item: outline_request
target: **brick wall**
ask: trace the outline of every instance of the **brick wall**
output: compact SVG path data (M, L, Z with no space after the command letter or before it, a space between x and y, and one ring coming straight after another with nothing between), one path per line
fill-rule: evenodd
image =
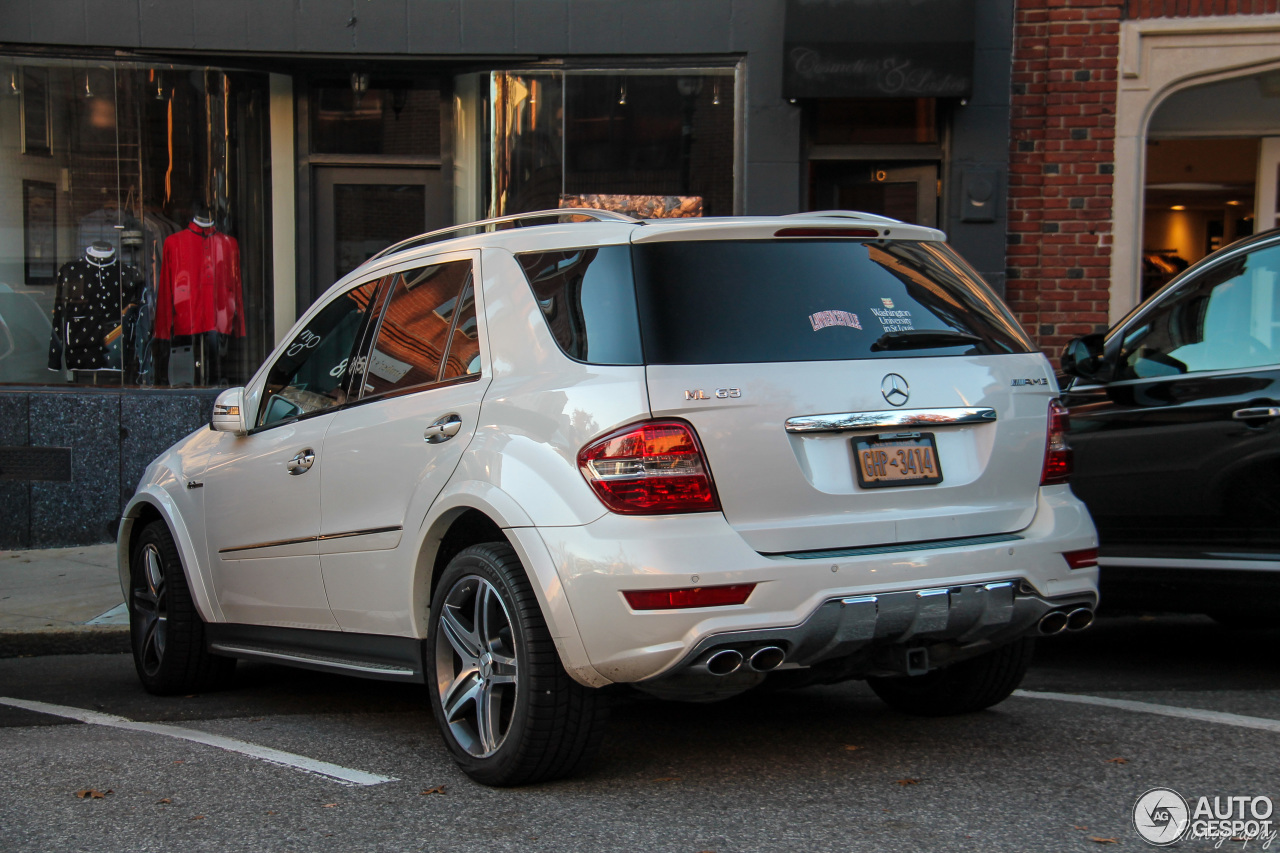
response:
M1104 329L1108 322L1115 106L1117 83L1119 27L1125 0L1018 0L1015 8L1010 172L1007 299L1025 328L1052 357L1070 337Z
M1190 17L1247 14L1271 14L1280 12L1280 0L1129 0L1126 4L1126 18L1139 19L1170 17Z

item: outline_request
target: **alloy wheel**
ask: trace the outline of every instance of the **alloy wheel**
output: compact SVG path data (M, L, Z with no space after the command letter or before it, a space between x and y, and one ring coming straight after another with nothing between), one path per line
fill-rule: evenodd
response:
M500 592L488 579L469 574L458 580L448 592L438 621L435 647L437 688L445 719L455 741L469 754L478 758L490 756L501 747L511 729L518 688L518 669L516 645L510 614Z
M133 629L139 638L137 646L141 651L141 665L146 674L153 676L158 673L163 662L168 629L168 611L167 588L163 563L159 550L155 544L148 542L141 551L140 584L133 591L133 606L138 618L134 620Z

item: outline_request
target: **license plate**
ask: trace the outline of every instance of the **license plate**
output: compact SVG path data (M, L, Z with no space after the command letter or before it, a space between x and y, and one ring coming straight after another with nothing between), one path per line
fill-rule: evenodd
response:
M884 435L853 440L859 486L866 488L935 484L942 482L943 478L933 433L912 433L900 435Z

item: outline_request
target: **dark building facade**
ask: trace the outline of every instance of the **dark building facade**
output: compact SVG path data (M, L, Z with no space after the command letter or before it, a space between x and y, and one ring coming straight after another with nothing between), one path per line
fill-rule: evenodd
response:
M601 206L645 216L767 214L851 207L940 227L999 291L1004 287L1014 0L195 0L12 0L0 26L0 548L37 547L102 542L146 463L172 441L205 422L216 389L245 383L304 308L338 278L395 240L456 222L547 208Z

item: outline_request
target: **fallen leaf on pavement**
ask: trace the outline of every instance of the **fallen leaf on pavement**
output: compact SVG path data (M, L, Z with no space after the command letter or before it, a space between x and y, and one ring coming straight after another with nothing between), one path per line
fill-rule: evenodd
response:
M920 780L916 778L906 778L897 780L895 782L901 786L918 785Z
M198 815L190 818L189 820L195 821L196 820L201 820L205 819L205 815Z
M171 804L171 798L162 798L155 803L158 804Z
M329 804L325 804L321 807L326 808L332 808L337 807L338 803L327 803Z
M844 747L845 750L850 751L855 751L863 749L864 747L858 745L846 744Z
M651 780L651 781L656 782L669 782L678 781L682 778L678 776L670 776L668 777L658 777Z
M1073 825L1073 828L1080 831L1087 831L1089 827L1085 826L1077 825Z
M1106 838L1094 836L1088 836L1088 840L1100 844L1114 844L1118 843L1118 839L1114 838Z
M76 792L75 796L81 799L100 799L104 798L108 795L114 793L110 789L105 792L98 791L97 789L83 789Z
M1121 757L1115 757L1117 758L1108 759L1106 763L1121 764L1128 764L1128 759Z
M420 791L420 795L443 794L446 792L445 785L440 785Z

